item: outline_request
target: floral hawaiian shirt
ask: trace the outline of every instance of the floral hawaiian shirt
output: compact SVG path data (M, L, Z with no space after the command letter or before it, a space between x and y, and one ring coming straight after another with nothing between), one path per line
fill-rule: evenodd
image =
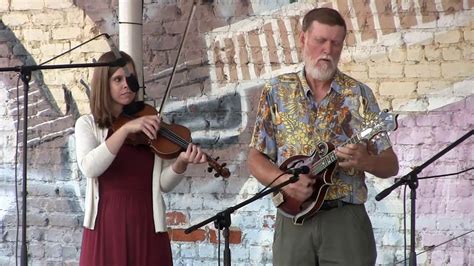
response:
M304 69L296 73L284 74L272 79L264 86L261 96L254 130L250 146L260 151L276 164L280 165L289 158L296 155L312 155L319 142L328 142L337 147L362 130L367 120L380 112L379 107L373 94L369 87L338 71L331 85L329 93L318 103L314 100L309 86L305 80ZM356 204L364 203L367 199L367 190L364 171L346 170L336 167L333 178L333 185L329 187L325 200L337 199ZM372 152L378 153L392 146L386 133L382 133L367 143Z

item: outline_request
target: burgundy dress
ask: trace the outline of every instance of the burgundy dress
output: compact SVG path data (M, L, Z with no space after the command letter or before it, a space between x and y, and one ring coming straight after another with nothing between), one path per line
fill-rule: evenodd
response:
M84 228L80 260L80 265L88 266L103 265L112 265L116 266L127 265L172 265L172 256L169 237L167 232L155 233L152 206L152 177L154 154L145 146L135 146L124 144L111 165L99 178L99 193L100 197L94 231Z

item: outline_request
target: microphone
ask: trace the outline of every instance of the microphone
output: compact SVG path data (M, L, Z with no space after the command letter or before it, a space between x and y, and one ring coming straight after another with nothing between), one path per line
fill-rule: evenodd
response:
M299 175L300 174L308 174L310 172L310 168L308 166L304 165L303 166L294 168L287 169L285 172L287 174Z
M134 74L131 74L126 66L126 62L121 55L119 50L115 45L110 35L104 33L104 35L109 46L111 50L114 54L117 60L124 71L126 77L126 81L128 86L132 92L136 92L138 91L140 86L136 77Z

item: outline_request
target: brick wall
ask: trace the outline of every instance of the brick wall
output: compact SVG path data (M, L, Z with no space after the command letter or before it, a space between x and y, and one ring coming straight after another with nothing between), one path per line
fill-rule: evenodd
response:
M472 1L451 1L445 0L413 1L267 1L205 1L198 5L181 57L166 110L170 118L189 127L193 133L193 139L228 165L232 174L229 179L215 178L201 166L189 169L187 178L173 192L166 195L169 228L175 265L215 265L218 257L217 232L212 223L200 228L190 235L184 234L184 229L252 196L262 187L249 174L245 162L261 86L266 79L281 73L298 69L301 55L298 39L302 15L314 5L335 7L345 16L349 31L341 62L342 70L371 86L382 108L388 108L401 114L399 128L391 137L401 165L400 175L408 173L411 167L421 164L473 128L474 22ZM82 229L84 181L75 163L73 125L78 116L89 111L88 100L90 69L35 71L29 89L28 130L28 251L32 264L77 265L80 251ZM118 39L118 1L72 1L0 0L0 67L40 63L101 33L108 33ZM417 203L417 252L426 251L417 258L421 265L468 265L474 263L472 233L430 250L433 246L468 232L473 229L472 210L474 198L472 192L472 171L455 176L420 181ZM145 0L144 5L144 64L146 100L157 105L161 102L191 6L191 1L167 1ZM15 73L0 73L0 265L14 264L16 213L14 187L17 114L23 115L23 89L16 90L17 78ZM240 209L233 214L230 238L233 264L252 265L271 264L271 248L275 211L269 199L264 198ZM392 264L403 259L403 190L398 189L382 201L376 203L374 196L393 183L393 179L381 180L372 177L368 179L369 199L366 205L375 228L379 264ZM471 137L422 172L419 177L454 172L473 166L473 141ZM50 63L56 64L91 62L108 49L105 41L99 39ZM17 180L21 183L21 153ZM20 120L19 143L23 132ZM17 111L17 94L20 106Z

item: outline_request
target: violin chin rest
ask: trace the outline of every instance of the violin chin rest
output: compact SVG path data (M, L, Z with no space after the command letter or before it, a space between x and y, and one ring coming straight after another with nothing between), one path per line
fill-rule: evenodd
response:
M144 109L145 105L146 104L142 101L135 101L123 107L123 113L127 115L131 116L140 111Z

